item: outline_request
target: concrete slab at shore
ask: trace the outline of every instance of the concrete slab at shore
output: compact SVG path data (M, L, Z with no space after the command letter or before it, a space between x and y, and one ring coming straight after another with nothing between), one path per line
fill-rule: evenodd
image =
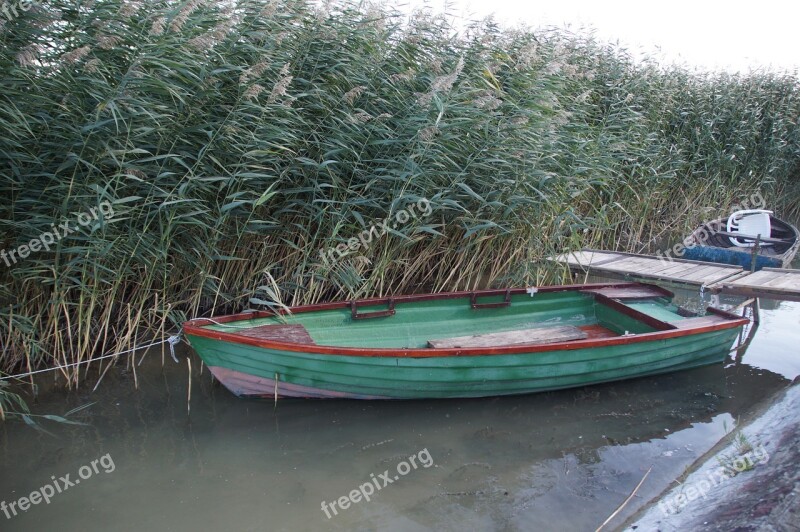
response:
M800 385L795 384L783 392L781 398L747 426L736 429L726 443L714 450L684 478L676 480L676 487L665 493L627 522L626 532L649 530L659 530L663 532L728 530L796 530L800 519L800 472L797 465L800 460Z

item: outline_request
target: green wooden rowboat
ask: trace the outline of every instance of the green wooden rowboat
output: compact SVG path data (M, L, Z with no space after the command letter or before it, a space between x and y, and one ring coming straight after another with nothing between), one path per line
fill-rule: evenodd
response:
M238 396L385 399L454 398L520 394L579 386L669 372L723 361L747 319L710 307L704 316L696 316L671 304L672 293L655 286L632 283L617 283L416 295L295 307L288 313L257 312L188 321L183 327L188 340L218 380Z

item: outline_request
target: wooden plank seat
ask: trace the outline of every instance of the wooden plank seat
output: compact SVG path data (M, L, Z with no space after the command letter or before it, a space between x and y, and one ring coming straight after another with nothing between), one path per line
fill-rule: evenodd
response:
M648 286L643 286L639 287L611 287L582 290L583 293L591 293L604 295L609 298L622 300L629 299L649 299L663 297L671 295L668 291L660 289L656 287Z
M427 345L432 348L453 348L486 347L514 345L547 344L574 340L587 339L588 333L574 326L555 326L529 329L447 338L430 340Z
M278 325L266 325L237 330L235 334L243 336L265 340L272 340L295 343L306 344L316 344L303 325L298 324L288 325L280 324Z

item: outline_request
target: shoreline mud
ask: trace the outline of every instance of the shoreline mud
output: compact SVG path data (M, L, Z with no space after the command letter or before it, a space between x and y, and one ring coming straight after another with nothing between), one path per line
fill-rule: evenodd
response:
M753 414L692 466L657 498L652 500L626 522L620 529L628 531L657 530L663 532L683 530L765 530L800 531L800 466L800 380L796 379L793 384L754 410Z

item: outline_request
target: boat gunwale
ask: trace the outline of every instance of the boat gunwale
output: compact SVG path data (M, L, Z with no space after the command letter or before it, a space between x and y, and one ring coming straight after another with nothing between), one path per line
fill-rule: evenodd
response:
M707 307L707 311L729 320L717 324L680 328L652 317L600 294L590 294L597 301L614 309L638 320L645 314L652 323L659 322L662 330L632 335L578 340L547 344L536 344L470 348L372 348L316 345L252 338L228 332L206 329L208 325L221 324L276 316L276 312L268 311L246 312L212 318L197 318L184 323L183 330L187 336L195 336L267 349L317 355L377 357L427 358L461 356L513 355L622 345L670 339L730 329L746 325L751 320L713 307ZM357 300L355 304L386 304L390 298L396 303L450 299L498 295L518 295L528 293L528 288L449 292ZM597 283L582 285L565 285L537 288L537 293L547 293L573 291L578 292L600 288L651 287L668 296L674 295L670 291L647 283ZM291 314L340 309L351 307L351 300L292 307Z

